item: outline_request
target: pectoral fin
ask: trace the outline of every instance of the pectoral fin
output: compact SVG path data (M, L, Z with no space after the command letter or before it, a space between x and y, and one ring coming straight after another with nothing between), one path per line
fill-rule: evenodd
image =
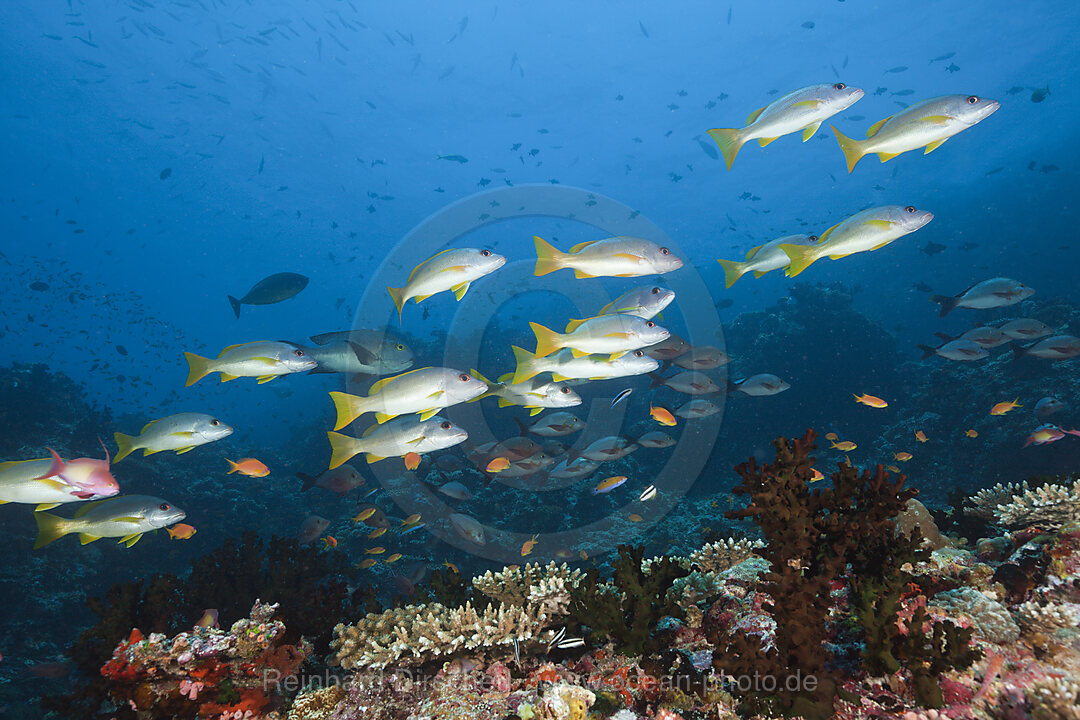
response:
M58 506L62 503L42 503L37 505L33 511L37 512L49 510Z
M277 375L264 375L258 377L258 384L263 384L271 381L277 378Z
M611 256L616 257L632 261L638 263L642 262L643 258L637 255L632 254L628 253L616 253Z
M933 124L942 125L946 124L950 120L950 116L940 115L931 115L920 118L920 122L924 122Z
M466 282L454 286L451 288L454 293L457 300L460 301L464 297L468 290L470 286L470 282Z
M194 449L194 445L177 449L175 454L179 455L190 451Z
M886 220L882 220L867 220L864 224L873 228L883 230L890 230L894 224Z
M457 272L461 272L467 269L467 265L455 265L451 266L448 266L439 271L444 272L450 271Z
M406 444L416 444L422 442L425 438L426 440L425 436L421 436L408 441L407 442Z

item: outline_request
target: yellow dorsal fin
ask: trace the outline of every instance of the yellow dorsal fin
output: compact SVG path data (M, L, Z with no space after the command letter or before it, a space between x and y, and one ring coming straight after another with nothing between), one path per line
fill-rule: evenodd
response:
M0 472L2 472L18 465L28 462L33 462L33 460L24 460L22 461L8 461L0 463Z
M569 321L564 332L567 333L571 333L579 327L589 319L587 318L585 319L574 319Z
M529 412L530 416L534 416L538 414L544 410L544 408L540 407L532 407Z
M218 358L220 358L227 353L246 344L247 343L236 344L227 346L220 351Z
M882 127L887 121L894 116L888 116L874 124L868 129L867 134L867 138L872 137L878 133Z
M157 421L158 420L152 420L145 425L140 432L140 434L145 434L149 428L154 425Z
M763 113L767 106L759 109L751 113L747 118L745 125L750 125Z
M368 395L369 397L379 392L389 383L397 379L426 368L417 368L398 375L381 379L374 383L369 390Z
M412 281L415 276L421 267L430 262L436 257L449 251L454 248L448 248L440 252L423 262L416 266L411 272L408 278L407 283Z
M108 501L104 500L102 501L98 501L85 503L78 509L74 515L75 518L81 517L83 516L95 507L96 507Z
M369 427L365 429L361 436L363 438L369 437L379 426L378 424Z
M751 260L758 252L763 246L759 245L751 248L747 252L745 258L747 260Z
M577 253L583 250L589 246L599 241L586 241L575 245L570 248L569 253Z
M500 383L510 383L513 378L513 372L509 373L506 373L498 377L497 382ZM476 375L475 370L473 375ZM481 378L482 382L484 380Z
M840 223L837 224L829 228L819 236L819 239L818 243L819 245L825 242L831 234Z

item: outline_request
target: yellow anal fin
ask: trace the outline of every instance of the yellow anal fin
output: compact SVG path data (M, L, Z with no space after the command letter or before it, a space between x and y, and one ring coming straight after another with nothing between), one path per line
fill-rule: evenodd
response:
M775 137L769 138L759 138L758 141L760 146L762 147L766 146L776 140L779 136Z
M36 512L44 511L52 509L60 505L62 503L56 502L54 503L42 503L37 505L34 510ZM2 502L7 502L6 500Z
M220 382L226 382L237 379L239 376L229 374L222 372L220 374Z
M178 454L183 454L190 451L194 449L194 445L177 449L175 454L180 455Z
M84 545L88 544L100 539L100 536L95 536L85 533L79 533L79 539L81 544Z
M881 162L883 163L896 157L902 153L887 153L879 152L877 154Z
M258 376L258 384L263 384L271 381L277 378L277 375L264 375L262 376Z
M535 408L531 408L529 412L530 416L534 416L542 412L544 408L540 407L533 407Z
M454 286L451 288L457 300L460 301L464 297L468 290L470 286L470 282L466 282Z
M851 253L844 253L846 254L831 255L827 256L832 260L836 260L848 257Z
M571 354L573 358L580 358L589 355L590 353L580 350L576 348L571 348Z
M377 423L382 424L398 416L395 414L388 414L376 412L375 415Z
M421 296L415 296L414 298L414 302L418 304L418 303L431 297L431 295L425 295Z
M802 132L802 138L803 142L808 141L817 131L821 124L821 120L805 127Z
M943 139L932 142L925 146L924 155L928 154L942 145L948 138L943 138Z
M766 274L766 272L760 271L753 271L753 274L755 278L760 278Z
M420 417L421 421L425 421L435 416L443 408L433 408L420 413Z
M575 269L574 271L576 279L593 278L598 276L585 272L581 270Z
M377 462L386 459L382 456L378 456L368 453L370 454L366 454L366 460L369 464Z
M501 397L498 400L498 407L503 408L515 404L505 398Z

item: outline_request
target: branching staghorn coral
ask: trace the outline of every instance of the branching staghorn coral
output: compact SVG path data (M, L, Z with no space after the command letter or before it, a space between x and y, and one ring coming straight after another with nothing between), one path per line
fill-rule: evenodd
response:
M561 566L553 562L545 566L533 562L519 568L505 568L498 573L488 572L471 580L474 588L485 595L505 604L523 606L531 603L539 607L543 612L565 614L570 591L578 585L584 574L581 570L569 568L564 562Z
M1011 501L1015 496L1024 492L1028 489L1027 483L1018 483L997 484L991 488L982 489L968 499L970 506L964 506L967 514L995 521L997 507Z
M1029 634L1040 633L1051 633L1060 629L1080 626L1080 606L1075 604L1053 603L1041 603L1037 601L1027 601L1016 607L1013 614L1016 621L1025 633Z
M1056 529L1080 520L1080 477L1070 478L1060 477L1061 482L1045 482L1039 487L1031 488L1027 481L1019 484L1011 483L982 490L970 498L971 507L966 508L968 513L993 520L1005 526L1018 527L1036 526L1047 529Z
M761 540L752 541L745 539L735 540L733 537L703 546L689 556L691 562L704 572L722 572L744 561L758 552L755 552L765 546Z

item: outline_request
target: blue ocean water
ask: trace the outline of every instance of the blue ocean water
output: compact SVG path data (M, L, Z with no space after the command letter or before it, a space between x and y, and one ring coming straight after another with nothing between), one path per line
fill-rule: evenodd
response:
M110 414L108 427L81 427L78 454L93 454L92 437L135 432L149 420L185 410L212 413L237 429L230 439L180 456L156 454L134 489L181 504L200 534L185 545L158 533L130 549L78 545L71 537L34 555L30 507L7 504L0 517L16 553L4 571L9 590L31 578L42 595L55 596L38 619L66 626L37 648L7 633L19 663L49 662L88 623L81 602L116 582L158 571L182 572L187 560L245 529L291 536L309 512L331 519L330 534L348 535L354 501L301 493L293 472L321 473L328 461L336 375L284 377L261 386L246 377L223 385L212 377L186 389L184 350L214 357L224 346L260 339L307 343L311 334L383 326L414 348L418 367L459 362L492 378L513 370L512 344L532 348L529 320L555 327L644 282L686 289L659 321L697 345L719 345L733 361L716 379L774 372L793 386L774 398L731 397L707 433L689 434L684 464L634 455L628 499L666 471L702 503L728 497L736 461L770 455L772 438L814 428L856 441L855 462L891 464L893 453L910 450L912 480L930 500L1036 474L1069 472L1080 458L1069 437L1049 447L1020 448L1038 424L1030 410L1043 395L1074 401L1073 363L1003 362L995 349L992 369L921 356L917 343L938 345L934 332L958 335L977 323L1028 316L1077 332L1074 227L1080 105L1070 83L1080 60L1080 8L1063 2L927 4L914 2L636 3L363 3L356 0L8 2L0 13L0 125L6 153L0 172L0 271L6 291L0 314L5 364L40 364L75 381L78 397L46 396L34 410L61 428L44 437L20 430L18 409L6 408L13 460L29 459L58 444L66 458L85 403ZM717 258L739 259L752 247L790 233L820 233L859 210L885 203L934 212L930 225L879 250L815 264L795 281L776 272L726 288ZM883 163L870 156L849 174L829 123L851 137L918 100L955 93L994 98L1001 109L925 157L918 149ZM686 264L668 277L573 279L568 271L536 279L534 234L562 248L644 226L658 230ZM830 120L805 144L792 134L764 147L749 143L728 172L708 129L741 126L746 115L798 87L835 81L862 88L866 96ZM472 479L472 513L515 538L599 521L616 506L547 495L533 499ZM400 322L384 286L403 283L414 266L450 246L488 248L509 258L506 268L477 281L460 304L446 293L406 306ZM673 408L688 399L639 378L579 387L592 422L635 437L659 427L647 420L652 400ZM1036 290L1023 306L955 312L940 320L929 294L956 295L980 280L1011 277ZM311 283L293 299L232 313L227 299L277 271L303 273ZM513 414L485 403L458 410L484 428L463 426L477 439L514 437ZM701 523L674 504L643 540L659 553ZM469 558L469 551L430 539L402 544L408 560L435 567L447 557ZM226 476L223 458L258 457L272 469L264 480ZM1024 407L988 425L987 405L1019 396ZM611 398L626 386L635 389L616 421L602 417ZM881 415L850 398L864 392L889 400ZM545 560L570 547L570 540L536 549ZM60 569L75 566L81 586L73 591ZM404 518L407 509L386 497L383 510ZM926 427L935 441L923 449L912 436ZM389 459L384 474L400 475L400 459ZM428 223L428 241L409 234ZM125 493L124 463L114 472Z

